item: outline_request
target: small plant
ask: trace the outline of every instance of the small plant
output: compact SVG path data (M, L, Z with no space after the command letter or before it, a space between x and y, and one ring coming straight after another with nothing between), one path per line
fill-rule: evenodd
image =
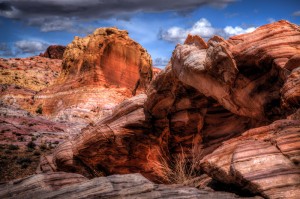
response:
M21 157L17 159L16 162L16 163L21 165L21 169L22 167L23 169L28 167L32 162L31 158L29 157Z
M28 142L27 147L30 149L35 149L36 145L33 141L29 141L31 142Z
M196 177L199 176L200 172L199 170L201 154L202 154L199 147L193 147L191 151L187 152L183 151L182 147L181 149L181 153L179 153L172 158L173 159L166 158L167 156L161 154L159 160L160 158L159 162L154 162L155 166L159 168L162 172L164 180L165 181L172 184L178 184L191 185L191 184Z
M23 142L25 141L25 139L22 135L21 137L18 137L18 141Z
M38 114L42 114L43 112L42 105L41 104L37 107L36 112Z
M33 123L29 123L28 126L31 127L37 124ZM41 114L43 113L38 113Z
M42 143L40 146L40 150L44 151L48 149L45 143Z
M10 144L8 147L9 150L18 150L19 148L19 146L17 145Z
M7 154L11 154L12 153L11 150L7 149L3 151L5 152L3 153Z

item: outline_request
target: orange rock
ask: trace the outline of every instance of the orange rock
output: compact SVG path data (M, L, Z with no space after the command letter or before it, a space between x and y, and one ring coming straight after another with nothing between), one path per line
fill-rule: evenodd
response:
M136 93L141 93L145 90L152 78L152 61L150 56L144 48L133 40L129 38L127 31L119 30L116 28L99 28L92 34L84 38L76 37L67 47L64 53L62 68L62 72L56 84L42 91L36 95L35 107L42 103L45 114L55 115L57 117L72 117L81 113L81 117L90 122L106 114L107 106L111 112L114 106ZM82 110L94 110L90 111L81 112Z

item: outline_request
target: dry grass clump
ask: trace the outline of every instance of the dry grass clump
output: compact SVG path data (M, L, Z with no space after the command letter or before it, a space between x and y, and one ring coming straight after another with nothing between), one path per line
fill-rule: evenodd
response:
M199 147L192 147L191 151L185 152L181 147L181 152L176 155L175 156L170 158L166 155L164 154L160 154L160 160L159 162L155 162L155 166L161 171L165 182L172 184L178 184L191 185L196 177L200 175L200 171L199 170L200 166L201 154L201 148Z

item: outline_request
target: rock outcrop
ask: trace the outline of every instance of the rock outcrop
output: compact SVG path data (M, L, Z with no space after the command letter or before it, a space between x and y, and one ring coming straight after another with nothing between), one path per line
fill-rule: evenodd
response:
M191 159L196 153L199 164L194 168L205 173L216 181L244 189L267 198L297 198L299 194L299 148L300 144L299 135L299 119L297 110L299 106L299 78L297 61L300 47L300 31L298 26L285 21L280 21L259 28L251 33L233 37L226 41L222 37L215 36L206 43L203 39L197 36L189 36L183 45L177 45L167 68L158 74L147 90L147 98L140 96L127 100L116 108L111 115L94 124L87 127L75 138L59 146L54 154L53 163L60 170L66 171L71 170L89 176L96 176L101 172L106 174L140 172L152 180L159 181L166 177L162 166L165 162L172 163L180 154L184 153L186 159Z
M44 198L79 198L120 198L124 199L137 198L147 198L151 199L164 198L179 198L183 199L188 198L201 198L214 199L223 198L230 199L241 198L234 194L222 192L216 192L205 190L200 190L190 187L185 187L181 185L170 185L154 184L139 174L115 175L104 177L100 177L89 180L80 175L61 172L56 173L41 174L18 180L5 184L0 184L0 197L4 199L7 198L20 198L24 199L37 198L43 199ZM258 199L259 197L254 197Z
M133 40L129 38L127 31L119 30L116 28L99 28L92 34L84 38L76 37L67 47L64 53L62 68L62 72L55 85L51 86L37 94L35 98L35 106L42 105L45 114L54 116L57 118L64 118L68 117L77 122L76 116L80 114L79 118L83 118L86 123L94 122L98 118L111 112L112 108L121 102L134 94L144 92L152 78L152 61L150 56L144 48Z
M212 153L208 155L201 160L201 166L205 172L210 174L213 178L225 183L229 183L234 182L254 193L258 193L267 198L298 198L300 191L300 170L299 166L300 148L300 136L299 132L300 128L300 120L278 120L270 125L249 130L244 133L240 136L222 143L222 145Z
M116 28L99 28L92 34L84 38L75 37L75 39L68 45L63 58L63 71L59 81L66 86L71 86L74 88L84 85L103 85L113 85L121 87L125 87L134 91L139 88L145 88L152 78L152 61L150 56L144 48L133 40L129 38L127 31L119 30Z
M62 59L63 57L64 52L66 48L65 46L57 45L52 45L48 47L45 52L40 54L41 57L44 57L54 59Z

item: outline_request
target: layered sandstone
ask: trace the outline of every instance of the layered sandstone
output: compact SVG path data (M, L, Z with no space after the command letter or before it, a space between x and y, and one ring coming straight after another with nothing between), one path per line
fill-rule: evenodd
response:
M300 36L299 27L286 21L281 21L263 26L251 33L233 37L226 41L222 37L215 36L206 43L203 39L197 36L189 36L184 44L176 46L169 64L166 69L159 73L151 83L147 91L147 97L141 96L127 100L113 110L112 114L98 122L87 127L75 138L59 146L54 154L53 163L57 168L66 171L71 170L89 176L96 176L100 173L106 174L139 172L151 179L158 181L165 180L165 170L161 168L165 161L172 163L176 156L184 152L189 160L195 153L201 161L196 169L205 173L217 181L230 185L237 186L240 190L244 189L267 198L296 198L299 194L299 181L300 177L299 168L299 118L295 112L299 108L298 83L299 78L297 61L300 47ZM77 72L70 70L70 74Z
M205 190L200 190L190 187L185 187L181 185L171 185L155 184L145 178L139 174L115 175L107 177L100 177L89 180L80 175L61 172L56 173L42 174L0 185L0 198L20 198L24 199L37 198L56 198L117 198L127 199L134 198L147 198L151 199L162 198L182 198L180 199L195 198L214 199L223 198L232 199L241 198L234 194L221 192L216 192Z

